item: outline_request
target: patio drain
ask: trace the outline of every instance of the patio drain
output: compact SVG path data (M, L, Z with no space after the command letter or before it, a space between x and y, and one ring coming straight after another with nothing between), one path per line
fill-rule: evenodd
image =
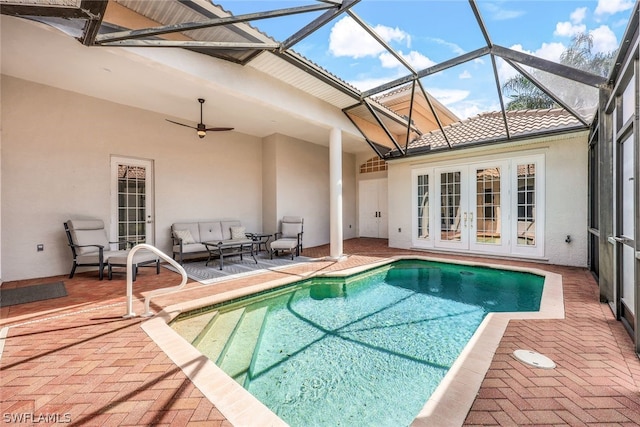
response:
M557 365L549 358L539 353L529 350L523 350L522 349L514 351L513 355L520 361L528 365L539 368L548 369L554 369Z

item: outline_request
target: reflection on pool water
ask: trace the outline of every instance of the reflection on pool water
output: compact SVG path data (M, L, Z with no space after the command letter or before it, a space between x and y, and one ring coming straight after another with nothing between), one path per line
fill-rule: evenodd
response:
M409 425L424 405L485 317L490 312L538 311L545 278L533 274L418 260L405 260L347 278L315 278L257 295L201 310L198 315L181 314L171 326L291 426L332 425Z

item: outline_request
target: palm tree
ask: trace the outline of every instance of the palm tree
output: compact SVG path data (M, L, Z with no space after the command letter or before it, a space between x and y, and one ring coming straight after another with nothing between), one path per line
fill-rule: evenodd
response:
M572 44L560 55L560 63L569 66L606 77L610 70L616 55L617 51L593 53L593 38L591 34L585 33L578 33L572 40ZM505 107L509 110L551 108L558 106L556 102L520 73L504 82L502 90L510 100ZM570 85L559 83L552 87L565 88ZM571 93L566 96L572 97Z

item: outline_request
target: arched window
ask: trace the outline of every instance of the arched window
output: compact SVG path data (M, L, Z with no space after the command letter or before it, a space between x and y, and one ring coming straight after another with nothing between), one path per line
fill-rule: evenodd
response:
M369 159L364 163L360 165L360 172L361 174L374 172L385 171L387 170L387 162L380 158L376 156Z

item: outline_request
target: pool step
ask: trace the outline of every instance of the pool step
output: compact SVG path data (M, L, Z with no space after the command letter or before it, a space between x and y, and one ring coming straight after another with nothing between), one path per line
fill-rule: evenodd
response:
M250 311L245 312L232 337L217 362L218 366L229 375L243 385L251 363L256 346L258 343L263 324L268 310L268 306L262 306Z
M190 343L195 344L198 338L207 328L210 323L218 313L217 311L213 311L206 313L204 313L187 318L179 320L172 325L172 328L181 336Z
M208 326L208 329L199 336L194 343L195 347L212 361L216 362L220 356L242 317L245 310L244 307L227 312L219 313Z

